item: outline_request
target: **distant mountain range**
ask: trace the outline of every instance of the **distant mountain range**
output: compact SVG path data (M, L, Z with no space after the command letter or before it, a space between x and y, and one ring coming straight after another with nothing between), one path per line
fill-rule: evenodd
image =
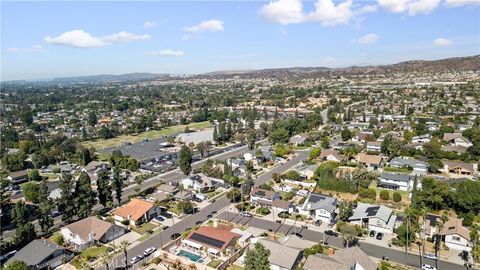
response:
M235 76L243 78L283 78L287 79L296 78L305 78L324 75L371 74L385 74L415 72L430 72L434 73L447 72L476 71L480 71L480 54L474 56L449 58L429 61L417 60L401 62L396 64L383 65L352 66L343 68L311 67L275 68L270 69L252 70L235 70L219 71L195 75L189 75L186 77L200 78L227 78ZM125 73L127 74L113 75L108 74L99 75L55 78L49 81L55 83L84 83L139 81L153 80L160 79L167 80L170 78L179 79L187 76L182 76L167 74L141 73ZM27 81L9 81L9 83L21 83Z

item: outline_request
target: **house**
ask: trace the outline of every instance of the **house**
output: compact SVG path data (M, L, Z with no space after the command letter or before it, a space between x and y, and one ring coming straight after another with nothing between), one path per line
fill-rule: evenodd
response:
M415 144L423 144L427 143L431 141L432 137L430 134L422 134L424 135L420 135L412 137L412 143Z
M288 212L290 215L294 210L294 206L291 202L280 199L276 199L278 200L274 200L271 206L275 213Z
M289 140L289 144L290 143L295 146L299 146L304 144L308 137L304 134L293 135Z
M78 221L61 228L60 232L63 236L64 241L72 245L76 251L81 251L86 248L99 243L107 243L119 237L125 233L125 228L99 219L95 217L88 217Z
M334 150L326 149L322 149L319 158L323 161L332 161L340 163L344 158L338 151Z
M257 204L271 206L275 200L281 199L280 198L280 196L278 192L271 191L258 188L253 188L250 193L250 202L254 204Z
M307 165L299 167L296 170L299 174L307 179L311 178L314 176L315 172L319 165L317 164L310 164L312 165Z
M273 159L273 155L274 153L273 149L271 145L261 145L257 147L256 154L257 159L261 159L263 161L269 161Z
M394 227L397 216L393 215L393 211L389 208L385 206L381 205L375 205L364 203L359 202L353 212L353 214L348 220L351 224L356 224L364 228L367 228L374 231L392 234Z
M172 195L175 195L179 190L177 186L165 184L161 184L161 185L157 187L157 191L160 193L164 193Z
M229 165L231 167L233 175L236 176L242 176L246 175L246 167L245 160L241 159L238 159L232 158L227 160L227 165Z
M9 260L7 264L14 261L22 261L26 263L31 269L52 269L61 265L69 261L73 258L74 254L66 249L63 248L54 243L44 239L36 239L31 242L27 245L21 249L11 258Z
M444 166L440 171L442 172L455 174L462 175L474 175L478 173L478 164L474 163L468 163L459 161L447 160L441 160L444 165Z
M426 175L428 171L428 164L424 161L419 160L411 158L401 157L394 157L389 163L390 166L398 168L412 168L413 170L413 174L420 175Z
M465 250L470 251L472 247L469 231L467 228L462 225L462 220L454 217L450 217L448 221L444 224L442 229L436 233L436 237L441 237L441 239L447 247L460 251Z
M330 223L335 217L335 212L338 205L338 202L336 198L321 194L317 193L310 193L305 201L301 206L297 206L297 211L298 209L299 214L314 218L314 220L321 220Z
M379 142L367 142L366 149L367 151L372 152L380 152L381 150L381 143Z
M460 133L444 133L443 140L455 146L460 146L468 148L469 147L474 145L466 138Z
M262 244L264 247L270 251L269 260L271 270L291 270L296 269L300 262L303 256L303 250L283 245L280 242L267 239L259 239L258 243Z
M135 226L149 221L154 217L158 215L157 207L151 202L137 198L133 198L130 202L118 208L113 211L114 218L117 224L120 223L126 225L125 223Z
M195 250L201 250L206 249L208 253L216 255L227 250L230 251L235 251L235 245L237 241L242 235L232 232L232 227L224 225L220 225L214 222L214 226L202 226L197 229L192 231L182 240L182 244L183 244Z
M367 170L370 171L375 171L379 169L383 164L383 157L378 155L370 155L362 153L359 153L356 157L357 162L362 165L366 166Z
M216 188L224 185L224 181L220 179L209 177L202 173L201 173L194 175L187 178L183 179L181 183L185 189L191 189L197 192L204 192L216 189Z
M26 169L24 170L10 172L8 178L14 185L20 184L28 181L28 170Z
M321 255L317 254L309 256L306 261L303 268L306 270L321 270L325 269L344 270L377 270L377 265L366 253L362 251L358 246L349 248L336 250L332 256Z
M195 195L193 192L187 190L185 191L181 191L176 193L173 197L176 200L181 200L185 201L188 200L192 200Z
M384 188L396 190L408 191L413 188L414 176L409 175L400 173L390 173L384 172L380 175L379 180L380 180L378 186Z
M373 132L369 131L361 131L363 132L359 132L356 136L352 138L352 141L358 142L362 142L363 143L370 139L371 138L375 137L374 136Z
M96 182L98 178L98 175L102 172L107 171L109 170L109 166L108 163L97 161L92 161L86 165L82 170L88 174L92 182L92 184L96 185Z

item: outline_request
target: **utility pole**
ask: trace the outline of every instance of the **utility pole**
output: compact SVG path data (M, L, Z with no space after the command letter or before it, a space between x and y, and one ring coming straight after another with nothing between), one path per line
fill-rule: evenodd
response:
M405 260L407 260L408 252L408 247L409 239L408 237L409 217L407 213L407 226L406 230L405 249Z

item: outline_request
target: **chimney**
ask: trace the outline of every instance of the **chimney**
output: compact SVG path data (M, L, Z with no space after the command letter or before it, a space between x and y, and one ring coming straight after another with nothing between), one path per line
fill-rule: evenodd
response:
M216 228L217 228L218 224L217 220L216 219L213 223L213 227Z

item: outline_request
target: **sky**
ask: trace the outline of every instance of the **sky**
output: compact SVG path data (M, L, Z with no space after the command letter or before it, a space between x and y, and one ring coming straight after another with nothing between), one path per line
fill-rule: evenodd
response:
M242 70L286 67L309 66L343 67L353 65L388 64L417 59L430 60L450 57L480 55L480 0L314 0L310 1L292 0L265 1L154 1L138 2L116 1L57 1L49 2L1 1L1 67L0 72L1 80L42 79L57 77L140 72L183 74L193 74L224 70Z

